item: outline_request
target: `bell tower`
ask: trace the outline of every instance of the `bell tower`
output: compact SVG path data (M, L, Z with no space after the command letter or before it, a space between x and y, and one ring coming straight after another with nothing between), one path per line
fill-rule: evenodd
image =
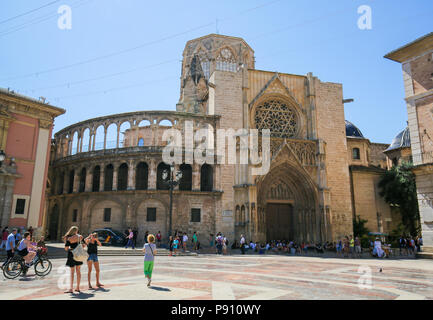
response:
M230 86L230 82L239 79L247 78L247 69L254 69L254 52L244 40L240 38L213 34L188 41L183 52L182 71L180 89L180 98L177 107L177 111L206 114L210 115L215 114L223 115L215 104L216 100L217 83L219 80L224 81ZM238 98L242 97L241 91Z

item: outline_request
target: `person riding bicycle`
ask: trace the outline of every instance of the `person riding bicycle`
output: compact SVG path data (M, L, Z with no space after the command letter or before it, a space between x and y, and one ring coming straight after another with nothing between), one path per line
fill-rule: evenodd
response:
M38 247L33 245L31 241L30 234L30 232L25 232L24 235L23 239L19 242L17 250L19 255L24 258L27 267L30 267L32 261L36 255L36 251L38 250ZM35 251L30 251L27 249L32 249Z

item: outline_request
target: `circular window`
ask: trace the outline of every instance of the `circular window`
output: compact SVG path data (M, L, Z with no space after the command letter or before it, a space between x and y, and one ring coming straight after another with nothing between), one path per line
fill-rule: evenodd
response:
M254 117L256 128L260 131L263 129L270 129L272 137L288 138L296 136L298 127L298 117L296 111L285 103L278 100L269 100L259 104L256 108Z

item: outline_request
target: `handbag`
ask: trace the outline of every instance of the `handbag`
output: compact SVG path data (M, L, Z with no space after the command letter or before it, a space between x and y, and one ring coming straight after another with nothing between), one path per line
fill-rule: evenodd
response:
M81 243L81 241L80 240L76 248L72 250L73 258L74 260L80 262L86 262L89 256L87 252L84 249ZM78 236L80 237L79 234Z

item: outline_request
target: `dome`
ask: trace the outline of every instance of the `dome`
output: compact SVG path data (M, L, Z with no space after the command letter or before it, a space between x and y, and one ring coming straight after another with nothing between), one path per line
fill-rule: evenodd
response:
M391 144L384 152L389 151L401 148L407 147L411 147L410 135L409 128L407 127L397 135L393 140Z
M346 136L349 137L364 138L364 137L361 131L352 123L346 120L345 119L346 131Z

